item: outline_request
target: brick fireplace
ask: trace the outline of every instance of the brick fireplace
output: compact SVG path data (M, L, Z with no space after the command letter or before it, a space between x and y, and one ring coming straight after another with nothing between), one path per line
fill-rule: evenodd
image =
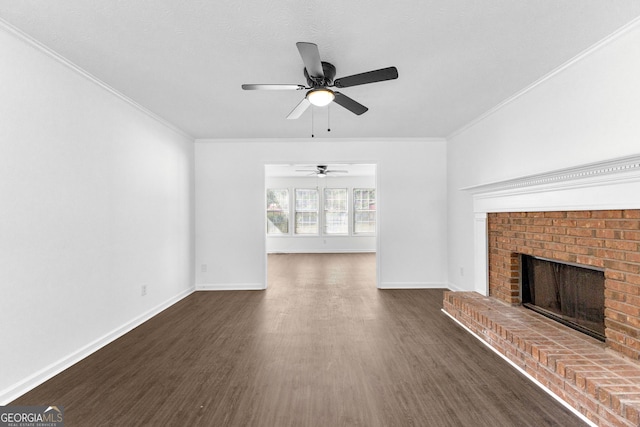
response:
M605 272L605 324L606 346L634 360L640 360L640 210L605 210L595 211L488 213L489 291L489 295L511 304L520 304L520 253L561 261L603 268Z
M473 292L445 292L443 310L505 359L593 425L610 426L640 426L640 155L637 155L460 189L473 197L474 222L472 231L474 260ZM524 255L580 266L585 266L604 271L604 293L605 343L521 306L521 260Z
M504 357L595 425L606 426L640 426L640 303L640 210L591 210L587 211L568 211L489 213L487 217L488 298L476 293L450 292L445 294L443 309ZM521 255L527 255L605 269L605 344L521 306Z

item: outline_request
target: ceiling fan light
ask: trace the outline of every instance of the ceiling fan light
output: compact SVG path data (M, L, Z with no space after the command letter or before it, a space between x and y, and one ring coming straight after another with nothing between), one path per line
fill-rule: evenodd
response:
M333 101L335 96L332 90L326 89L313 89L307 93L306 97L309 102L313 105L321 107L327 105Z

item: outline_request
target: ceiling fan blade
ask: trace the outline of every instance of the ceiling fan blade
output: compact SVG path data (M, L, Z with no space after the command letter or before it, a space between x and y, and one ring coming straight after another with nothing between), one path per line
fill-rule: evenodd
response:
M359 103L345 95L339 92L334 92L335 97L334 102L338 104L357 115L360 115L368 111L368 108Z
M306 97L302 99L302 100L289 114L286 119L298 119L311 104L307 99Z
M334 86L342 88L365 84L395 79L398 79L398 73L396 67L389 67L387 68L381 69L339 78L334 81Z
M327 170L326 173L349 173L349 171L345 170Z
M301 42L297 42L296 45L304 63L306 69L309 76L315 79L324 79L324 74L323 69L317 45L313 43Z
M302 90L307 88L303 85L287 84L243 84L241 89L248 90Z

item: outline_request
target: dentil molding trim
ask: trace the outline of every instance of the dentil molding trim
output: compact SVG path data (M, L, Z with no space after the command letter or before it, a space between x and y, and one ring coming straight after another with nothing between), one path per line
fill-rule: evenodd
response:
M640 178L640 154L636 155L566 168L540 174L531 175L518 178L463 188L460 190L469 191L478 195L491 193L500 191L517 193L522 192L531 192L534 186L541 187L545 189L562 188L596 184L600 182L607 182L634 179Z
M473 194L475 212L494 212L536 210L573 210L596 209L631 209L640 208L640 158L640 154L613 159L512 179L469 187L461 189Z

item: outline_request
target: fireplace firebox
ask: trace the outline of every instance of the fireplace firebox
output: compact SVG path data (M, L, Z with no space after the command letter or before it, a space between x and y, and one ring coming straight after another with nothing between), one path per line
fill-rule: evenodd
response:
M521 297L524 306L548 317L600 340L605 342L604 305L604 290L605 278L603 270L550 260L521 254L522 282Z

